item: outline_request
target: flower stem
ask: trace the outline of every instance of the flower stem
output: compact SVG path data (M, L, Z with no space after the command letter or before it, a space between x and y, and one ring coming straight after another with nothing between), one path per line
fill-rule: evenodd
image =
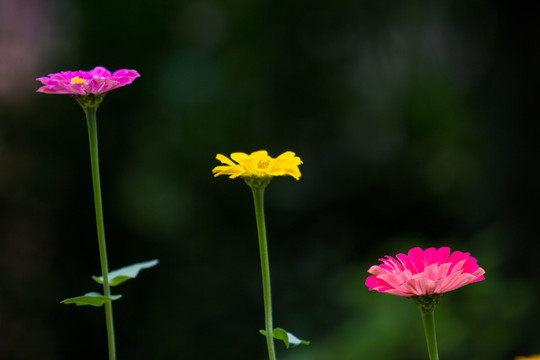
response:
M269 360L276 360L273 333L272 307L271 294L271 288L270 271L268 250L266 232L264 210L264 188L252 188L253 193L257 226L258 232L259 245L261 264L265 315L265 328Z
M97 106L95 107L88 107L84 108L87 121L89 138L90 152L93 186L97 229L100 259L103 282L104 297L110 297L111 293L108 276L108 265L103 216L103 212L101 190L99 165L98 146L97 124L96 117ZM109 360L116 360L116 353L114 329L112 306L112 301L107 301L105 305L106 324L108 340Z
M422 317L429 355L430 360L439 360L437 346L436 333L435 324L434 311L421 311Z

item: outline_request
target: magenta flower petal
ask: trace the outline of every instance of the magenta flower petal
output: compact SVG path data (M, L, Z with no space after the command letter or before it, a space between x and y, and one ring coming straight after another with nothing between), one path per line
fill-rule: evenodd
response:
M402 296L421 296L446 293L471 283L484 280L484 269L478 266L476 258L470 257L470 253L465 253L458 251L452 253L448 247L422 249L418 247L409 250L407 255L397 253L396 258L389 256L378 260L383 264L371 266L368 271L371 275L366 280L366 286L371 290Z
M89 71L66 71L51 74L47 77L42 77L35 79L44 85L36 91L41 93L54 94L90 95L103 94L109 91L132 83L137 78L141 75L135 70L121 69L112 73L104 67L99 66Z

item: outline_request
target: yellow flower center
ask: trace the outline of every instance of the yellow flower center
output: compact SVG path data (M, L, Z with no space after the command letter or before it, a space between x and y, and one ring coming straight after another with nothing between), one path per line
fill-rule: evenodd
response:
M71 84L85 84L85 80L77 76L71 79Z
M267 161L259 160L257 167L259 169L267 169L269 165L270 161L268 159Z

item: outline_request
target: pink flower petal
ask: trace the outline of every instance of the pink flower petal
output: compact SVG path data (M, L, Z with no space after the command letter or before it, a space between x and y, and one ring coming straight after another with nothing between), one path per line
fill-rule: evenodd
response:
M416 271L416 269L414 265L411 262L408 256L404 254L401 253L396 255L396 258L398 258L402 264L404 268L412 271Z
M408 254L408 257L414 267L418 273L422 272L423 271L425 266L426 258L422 249L418 247L411 249Z
M437 250L437 258L436 262L440 264L443 264L447 262L449 256L451 251L449 247L442 247Z
M484 280L485 270L477 265L477 260L466 253L459 251L452 252L448 247L422 249L417 247L409 250L408 254L397 254L396 258L389 256L379 259L382 264L371 266L368 271L371 275L366 280L366 286L371 290L402 296L414 296L440 294L457 289L468 284Z
M105 68L99 66L89 71L66 71L51 74L47 77L42 77L35 79L43 84L36 92L51 94L64 94L81 95L102 94L114 89L130 84L141 75L135 70L122 69L115 71L113 74ZM78 82L80 78L85 82Z

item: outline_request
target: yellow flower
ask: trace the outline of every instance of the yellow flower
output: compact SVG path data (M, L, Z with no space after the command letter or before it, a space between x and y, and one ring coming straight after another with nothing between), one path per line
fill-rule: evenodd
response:
M540 355L532 355L528 357L519 356L514 359L516 360L540 360Z
M238 152L232 153L230 159L220 153L215 157L225 165L216 166L212 171L215 177L221 175L227 175L231 178L241 177L245 178L249 177L268 178L275 176L289 175L293 177L297 180L302 176L298 167L302 162L300 158L296 156L294 152L288 151L275 158L270 157L266 151L262 150L249 154Z

